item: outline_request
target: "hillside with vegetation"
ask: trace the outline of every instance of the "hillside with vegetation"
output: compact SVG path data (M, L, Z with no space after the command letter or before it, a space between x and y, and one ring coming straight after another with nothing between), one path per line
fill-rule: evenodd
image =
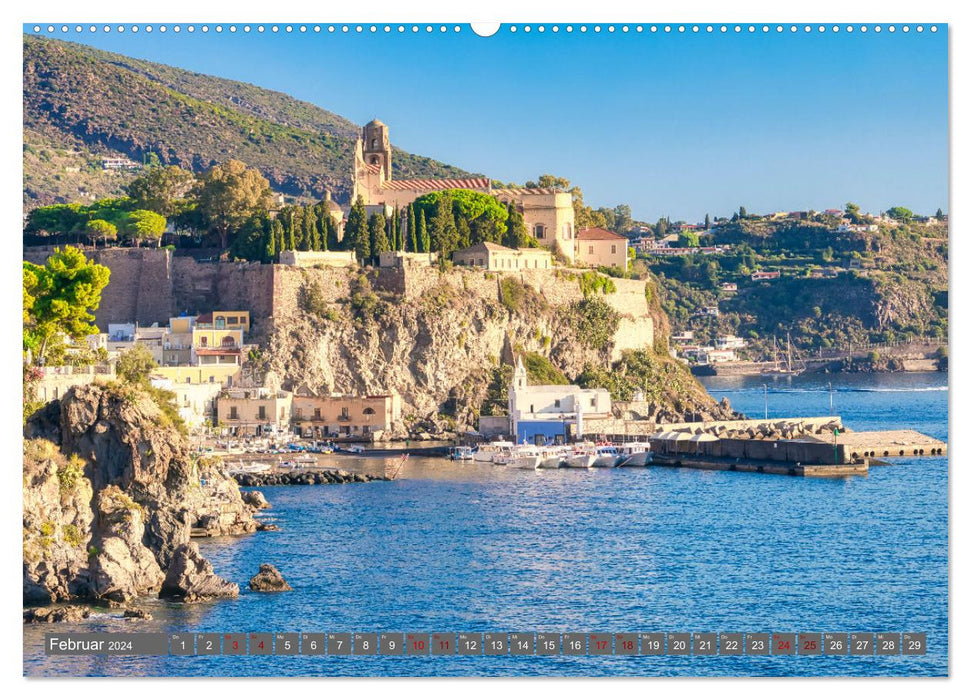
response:
M118 196L137 172L102 170L102 157L126 157L136 162L175 165L198 173L232 158L258 168L276 192L321 200L328 189L337 201L347 200L357 126L342 117L279 92L136 59L68 42L25 35L23 44L24 146L24 207ZM396 177L455 177L469 174L459 168L395 149Z
M705 344L720 336L736 334L749 342L748 356L753 360L770 354L774 338L783 342L788 333L794 345L807 354L874 343L893 343L919 337L937 338L946 345L948 326L948 234L946 221L931 217L902 216L899 220L886 217L851 224L838 217L808 214L801 218L736 217L716 224L700 241L700 247L722 247L715 252L660 256L641 254L634 267L656 274L662 303L676 331L694 331L694 343ZM776 279L752 280L756 272L779 273ZM718 306L719 316L706 315L703 310Z

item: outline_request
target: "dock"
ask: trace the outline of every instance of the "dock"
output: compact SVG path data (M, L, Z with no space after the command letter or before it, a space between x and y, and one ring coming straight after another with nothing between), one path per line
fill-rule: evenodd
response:
M655 455L650 467L685 468L713 471L727 471L771 474L788 476L823 477L867 476L869 469L869 460L865 459L857 463L845 464L823 464L815 465L781 462L761 462L739 459L687 456Z
M866 475L871 465L885 465L895 458L935 457L947 455L947 443L913 430L853 431L843 426L838 416L823 419L767 421L757 425L735 425L712 423L694 428L689 424L651 435L649 439L655 455L654 464L658 466L789 475L830 477Z

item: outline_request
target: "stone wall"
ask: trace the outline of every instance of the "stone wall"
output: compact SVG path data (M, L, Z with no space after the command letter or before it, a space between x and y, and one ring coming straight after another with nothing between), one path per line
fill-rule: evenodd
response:
M251 337L258 337L267 330L272 316L285 316L299 305L302 288L316 280L325 301L332 303L347 297L351 278L365 271L354 267L304 267L241 262L200 262L189 256L178 256L165 249L106 248L84 250L88 257L110 268L111 277L96 315L96 324L105 332L109 323L136 322L142 326L165 325L170 317L183 313L203 313L217 308L250 311L253 326ZM524 270L514 273L486 273L480 270L456 268L443 272L434 267L408 265L367 271L374 289L400 295L407 302L423 298L432 290L444 284L484 298L498 298L501 274L514 274L524 283L533 287L553 305L564 305L583 299L577 275L582 271L558 270ZM618 359L623 350L651 347L653 343L653 325L644 295L644 283L636 280L614 279L617 291L601 297L622 316L612 359ZM42 265L53 248L24 248L24 258Z

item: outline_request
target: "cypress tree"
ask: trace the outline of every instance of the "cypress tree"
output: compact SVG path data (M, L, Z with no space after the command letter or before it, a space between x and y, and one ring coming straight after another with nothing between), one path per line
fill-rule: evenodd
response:
M413 204L409 204L407 216L407 229L410 240L410 248L412 252L419 252L418 237L418 222L416 218L415 209Z
M366 210L363 202L363 198L359 196L350 209L345 227L344 243L346 249L354 250L359 261L363 263L371 255L370 242Z
M312 206L304 207L301 225L302 235L300 249L306 251L316 250L316 215Z
M444 191L439 198L429 232L430 239L432 248L440 253L440 257L447 258L450 253L455 250L458 242L458 231L456 225L451 195Z
M271 228L274 238L274 244L277 255L284 250L285 237L282 223L278 218L273 220Z
M418 236L420 251L426 253L431 252L430 249L431 242L425 215L424 209L421 209L419 213L418 226Z
M389 244L387 236L387 221L384 215L380 213L373 214L369 221L369 225L371 249L371 256L376 258L378 254L389 250Z
M516 207L510 204L507 209L508 211L507 228L502 240L502 244L511 248L520 248L528 245L530 237L522 215Z
M287 213L287 250L297 250L296 218L295 208L290 208Z
M321 243L323 251L328 251L330 248L330 241L331 229L333 226L333 220L328 211L326 211L326 204L325 206L325 210L321 219Z
M271 263L275 260L277 255L275 230L274 232L273 222L267 219L264 224L263 240L265 249L264 252L263 262Z
M458 249L469 247L471 244L471 229L468 221L464 216L460 215L456 217L457 241L457 245Z

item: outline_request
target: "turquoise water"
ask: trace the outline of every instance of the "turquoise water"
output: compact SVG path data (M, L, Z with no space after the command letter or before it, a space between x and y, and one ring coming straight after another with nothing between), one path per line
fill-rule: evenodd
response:
M947 673L947 458L900 459L863 477L826 480L684 469L516 471L430 460L411 459L398 481L334 486L263 488L281 531L199 542L218 573L243 586L263 562L275 563L295 590L284 594L242 593L238 600L183 607L150 602L154 621L129 624L108 613L73 629L91 631L323 632L327 631L778 632L926 631L929 654L921 657L159 657L49 660L40 650L44 626L25 627L25 673L32 675L797 675L943 675ZM835 410L854 429L911 428L947 439L947 378L942 373L777 379L766 385L758 378L705 378L710 393L754 417L762 415L766 393L771 417L828 414L832 378Z

